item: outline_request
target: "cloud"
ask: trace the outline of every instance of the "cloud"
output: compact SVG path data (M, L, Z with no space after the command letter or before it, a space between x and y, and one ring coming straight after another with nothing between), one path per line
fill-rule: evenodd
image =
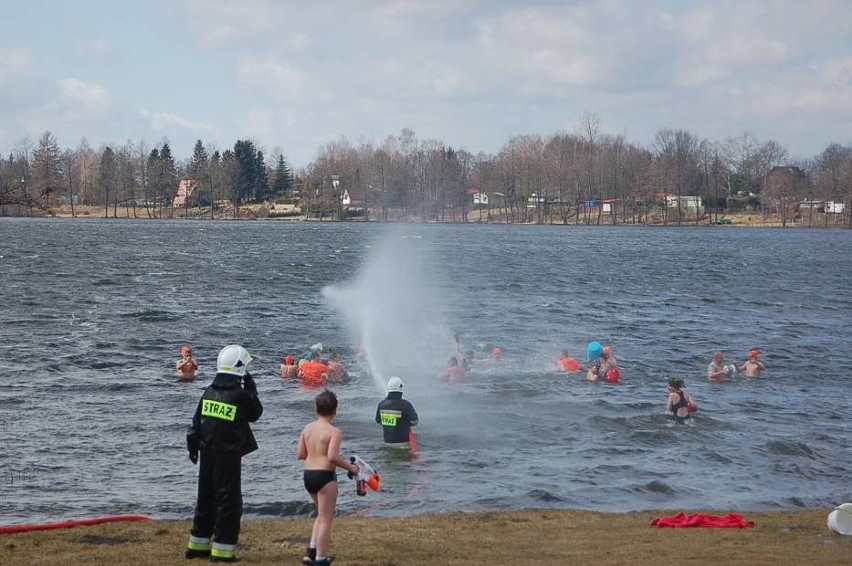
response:
M199 135L205 135L210 133L214 130L209 124L199 121L192 120L172 114L155 111L151 111L143 109L139 111L139 115L145 118L153 131L166 134L188 132Z
M266 0L186 0L184 6L189 26L196 32L203 45L215 47L228 43L255 39L270 32L293 29L287 18L288 13L283 3Z
M262 89L265 94L275 99L294 100L304 98L315 99L324 97L322 89L314 87L310 82L296 66L286 61L280 61L271 56L250 57L240 60L237 66L237 75L251 87Z
M76 78L65 78L58 81L61 96L71 118L85 118L105 115L110 107L111 101L110 93L103 87L99 85L86 83Z
M28 49L20 48L0 48L0 86L8 81L21 75L29 75L33 74L35 65L33 56Z
M577 89L631 90L648 88L648 84L660 80L660 68L665 68L671 56L665 54L673 39L672 16L657 9L654 4L638 3L599 2L558 5L541 4L535 7L511 8L481 19L478 24L476 47L491 67L501 71L521 93L562 96Z
M0 112L11 115L10 121L14 120L14 115L35 105L42 104L50 89L37 74L35 60L30 50L22 48L0 48Z
M241 139L249 138L257 141L267 150L276 144L275 140L279 139L283 136L290 137L296 121L290 116L286 116L274 110L266 108L255 108L246 112L238 127Z
M852 119L852 106L849 101L852 100L852 56L827 60L812 66L795 68L778 73L766 81L751 83L744 92L746 102L743 108L744 112L762 117L781 120L788 116L800 116L805 112L810 119L822 116L832 116L832 123L842 119L848 124Z
M82 58L101 57L110 53L111 47L109 40L104 37L87 37L85 38L78 38L75 42L74 51L77 56Z
M852 3L826 1L815 4L781 0L773 0L766 2L720 2L700 3L673 16L673 26L677 30L679 55L674 70L675 81L679 86L691 87L705 85L729 79L741 72L762 72L784 66L796 65L821 52L828 45L835 50L837 40L848 44L852 17Z

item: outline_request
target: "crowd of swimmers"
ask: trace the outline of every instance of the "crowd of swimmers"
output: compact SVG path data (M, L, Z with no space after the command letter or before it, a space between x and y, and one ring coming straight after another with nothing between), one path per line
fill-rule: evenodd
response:
M252 358L243 346L232 345L224 347L218 356L216 375L199 400L187 437L190 462L199 465L198 488L194 518L185 558L209 558L213 561L235 562L242 510L241 458L259 448L249 424L258 420L263 411L254 380L248 370ZM356 479L361 496L361 466L356 458L345 459L341 455L342 431L333 425L339 401L332 391L325 389L315 398L316 420L306 425L300 433L296 456L304 462L303 483L317 510L308 547L302 561L305 566L327 566L334 560L328 552L338 492L336 469L340 468ZM384 443L393 449L400 448L416 453L416 443L412 429L420 419L412 404L403 397L404 382L394 375L386 384L387 396L378 403L374 421L382 426ZM281 380L298 380L307 387L324 388L330 383L345 383L348 374L337 354L332 351L327 362L321 359L319 348L313 348L296 362L291 355L285 356L280 366ZM621 372L611 347L592 342L587 349L586 380L618 383ZM748 359L740 365L725 365L723 353L716 352L706 370L710 382L722 382L739 372L750 378L759 377L766 369L757 348L748 351ZM688 423L699 405L692 394L686 392L683 378L673 377L667 383L666 413L678 424ZM449 358L447 370L437 377L451 383L465 383L475 355L461 348L457 335L455 355ZM176 366L179 381L192 381L199 367L188 344L183 344ZM560 371L580 373L583 365L562 350L556 364ZM489 353L477 362L499 363L504 361L502 347L489 345L482 348Z
M287 354L280 365L279 372L281 380L293 380L309 388L322 388L332 384L341 384L347 381L349 375L337 352L330 352L327 360L322 359L317 347L297 358ZM586 379L591 382L619 383L621 376L619 364L610 345L601 345L597 342L590 342L587 351L587 361L585 365L570 355L567 350L560 351L556 364L556 370L571 373L581 373L585 370ZM453 385L466 383L475 359L477 364L505 362L502 346L490 344L478 345L479 358L474 350L462 348L458 333L455 337L455 350L448 360L446 368L436 377ZM713 383L720 383L730 379L739 372L749 378L759 378L766 368L757 348L748 350L748 358L740 364L725 364L724 354L715 351L707 368L707 379ZM675 376L668 382L667 415L678 423L690 417L697 409L697 404L692 396L684 390L684 379ZM199 367L188 344L182 344L181 357L176 363L178 381L193 381ZM358 361L363 364L366 360L366 354L362 345L358 347Z

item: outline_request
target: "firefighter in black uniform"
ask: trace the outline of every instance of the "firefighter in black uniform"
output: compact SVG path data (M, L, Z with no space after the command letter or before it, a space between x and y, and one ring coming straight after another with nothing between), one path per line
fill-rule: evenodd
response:
M400 377L390 377L387 386L388 396L378 404L375 421L383 426L384 442L389 445L402 448L410 448L409 438L410 428L418 424L418 416L416 411L409 401L402 399L404 383Z
M211 385L206 388L200 400L187 435L187 445L190 461L197 463L200 455L197 499L193 523L185 558L209 557L214 562L236 562L235 551L239 535L242 510L241 473L241 458L259 448L249 425L262 415L263 407L258 397L256 384L248 372L248 366L252 359L247 350L240 345L228 345L220 351L217 361L217 373Z

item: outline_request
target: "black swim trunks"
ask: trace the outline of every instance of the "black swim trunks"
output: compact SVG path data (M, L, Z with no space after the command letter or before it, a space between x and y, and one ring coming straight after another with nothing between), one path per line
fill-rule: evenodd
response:
M303 477L306 490L311 494L316 494L328 483L332 481L337 481L337 476L334 471L326 470L304 470L304 474Z

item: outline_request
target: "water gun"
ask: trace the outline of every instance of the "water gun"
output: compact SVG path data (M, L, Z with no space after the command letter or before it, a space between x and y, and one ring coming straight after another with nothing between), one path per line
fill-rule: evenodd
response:
M358 496L365 496L367 493L367 485L374 491L378 491L381 481L379 474L372 467L356 455L350 457L350 463L357 465L358 469L358 473L354 477L356 484L356 492ZM353 479L353 473L348 473L348 478Z

